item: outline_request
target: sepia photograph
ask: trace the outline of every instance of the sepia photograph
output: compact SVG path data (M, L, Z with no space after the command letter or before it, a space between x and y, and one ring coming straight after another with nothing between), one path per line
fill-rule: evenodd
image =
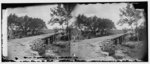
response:
M148 1L126 1L120 2L122 1L113 2L109 2L59 2L31 3L1 3L1 33L1 58L1 62L148 62L148 24Z

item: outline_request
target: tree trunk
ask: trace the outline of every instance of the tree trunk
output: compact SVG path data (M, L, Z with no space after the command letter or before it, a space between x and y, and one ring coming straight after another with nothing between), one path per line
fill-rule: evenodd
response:
M139 37L138 32L137 23L136 25L136 29L135 30L137 38L137 41L139 41Z

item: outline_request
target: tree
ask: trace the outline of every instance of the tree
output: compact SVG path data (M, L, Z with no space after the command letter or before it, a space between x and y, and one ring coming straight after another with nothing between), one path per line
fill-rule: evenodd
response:
M14 14L10 14L7 19L8 19L8 24L7 22L8 28L8 39L15 38L15 31L18 29L16 29L20 24L19 25L18 17Z
M122 29L124 33L128 33L126 32L130 29L125 28L123 29Z
M37 34L39 30L44 29L42 28L46 28L46 26L45 22L41 19L37 18L33 18L32 20L31 18L31 21L28 26L29 26L29 29L26 29L31 31L32 29L33 33L33 34Z
M66 4L66 3L62 5L60 4L58 4L57 8L53 9L50 9L52 13L51 12L51 17L52 17L49 23L55 24L56 23L60 23L58 24L62 25L62 29L63 28L63 24L67 25L66 30L65 29L66 35L69 37L66 39L70 40L71 38L70 34L71 36L71 32L70 32L68 27L69 23L69 20L72 18L71 13L76 5L77 4ZM70 44L69 42L69 46L72 46Z
M134 9L132 5L131 7L131 4L127 4L126 8L124 8L120 10L121 12L120 16L121 18L118 23L118 24L122 25L127 23L130 27L131 25L131 28L134 32L133 25L136 25L135 31L137 34L136 28L137 30L138 20L141 18L140 13L141 11Z
M60 3L57 7L52 9L51 7L50 11L53 13L50 14L51 18L49 22L49 24L54 25L52 24L59 23L61 26L62 24L62 29L63 27L63 25L66 21L67 20L66 17L67 14L65 10Z
M53 29L55 33L59 32L59 28L56 27L54 28Z
M36 34L40 33L38 31L46 27L45 22L41 19L37 18L33 18L26 16L18 17L18 16L14 14L10 14L8 17L8 32L10 32L14 33L14 35L18 36L22 36L20 37L25 36ZM29 33L31 34L28 34Z
M91 37L91 35L96 36L96 33L101 32L101 33L105 31L106 30L110 29L115 28L114 24L111 20L107 19L104 19L96 17L97 16L91 17L87 17L83 15L79 15L78 17L77 15L77 21L76 19L75 25L80 29L82 33L87 32L89 32L85 34L89 34Z
M32 35L37 34L39 30L40 30L45 27L46 27L45 23L42 19L36 18L31 18L27 16L24 16L19 18L20 20L20 31L21 29L23 33L26 37L27 36L29 35L26 33L31 32Z
M69 20L72 18L71 13L76 5L77 4L58 4L58 6L56 8L50 9L52 13L50 14L52 18L50 19L49 24L50 22L53 26L53 24L58 23L63 26L62 27L64 30L63 24L67 25L65 32L68 34L71 34L67 31L69 30L67 29L69 24ZM69 37L69 36L68 35L68 37Z
M58 4L59 5L55 8L52 8L50 9L52 13L49 15L52 17L49 22L50 23L53 25L53 24L58 23L61 25L62 25L62 29L63 28L63 24L67 25L68 27L68 20L70 20L72 18L71 13L73 9L75 6L74 4L62 4L64 5Z

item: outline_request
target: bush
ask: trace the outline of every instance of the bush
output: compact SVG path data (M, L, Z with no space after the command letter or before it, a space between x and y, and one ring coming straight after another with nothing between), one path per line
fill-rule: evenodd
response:
M60 39L60 40L65 41L71 40L70 36L66 35L63 35Z
M116 46L112 43L106 43L104 42L102 47L102 51L108 52L109 54L109 56L111 56L115 54Z
M122 45L130 48L132 49L135 48L135 45L125 44Z
M44 54L46 49L46 44L43 43L46 41L39 39L35 40L32 42L32 45L30 45L32 50L37 51L39 54L40 55Z
M133 36L128 39L131 41L137 41L138 37L137 39L137 36Z

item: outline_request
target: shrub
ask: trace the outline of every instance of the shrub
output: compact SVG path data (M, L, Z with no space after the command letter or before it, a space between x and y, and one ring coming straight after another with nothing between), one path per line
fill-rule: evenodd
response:
M132 49L135 48L135 45L126 44L122 45L130 48Z
M116 46L112 43L106 43L104 42L102 47L102 51L108 52L109 54L109 56L111 56L115 54Z
M40 56L41 55L44 54L46 49L46 44L44 44L45 41L40 39L36 39L38 40L35 40L32 42L31 49L38 52Z

